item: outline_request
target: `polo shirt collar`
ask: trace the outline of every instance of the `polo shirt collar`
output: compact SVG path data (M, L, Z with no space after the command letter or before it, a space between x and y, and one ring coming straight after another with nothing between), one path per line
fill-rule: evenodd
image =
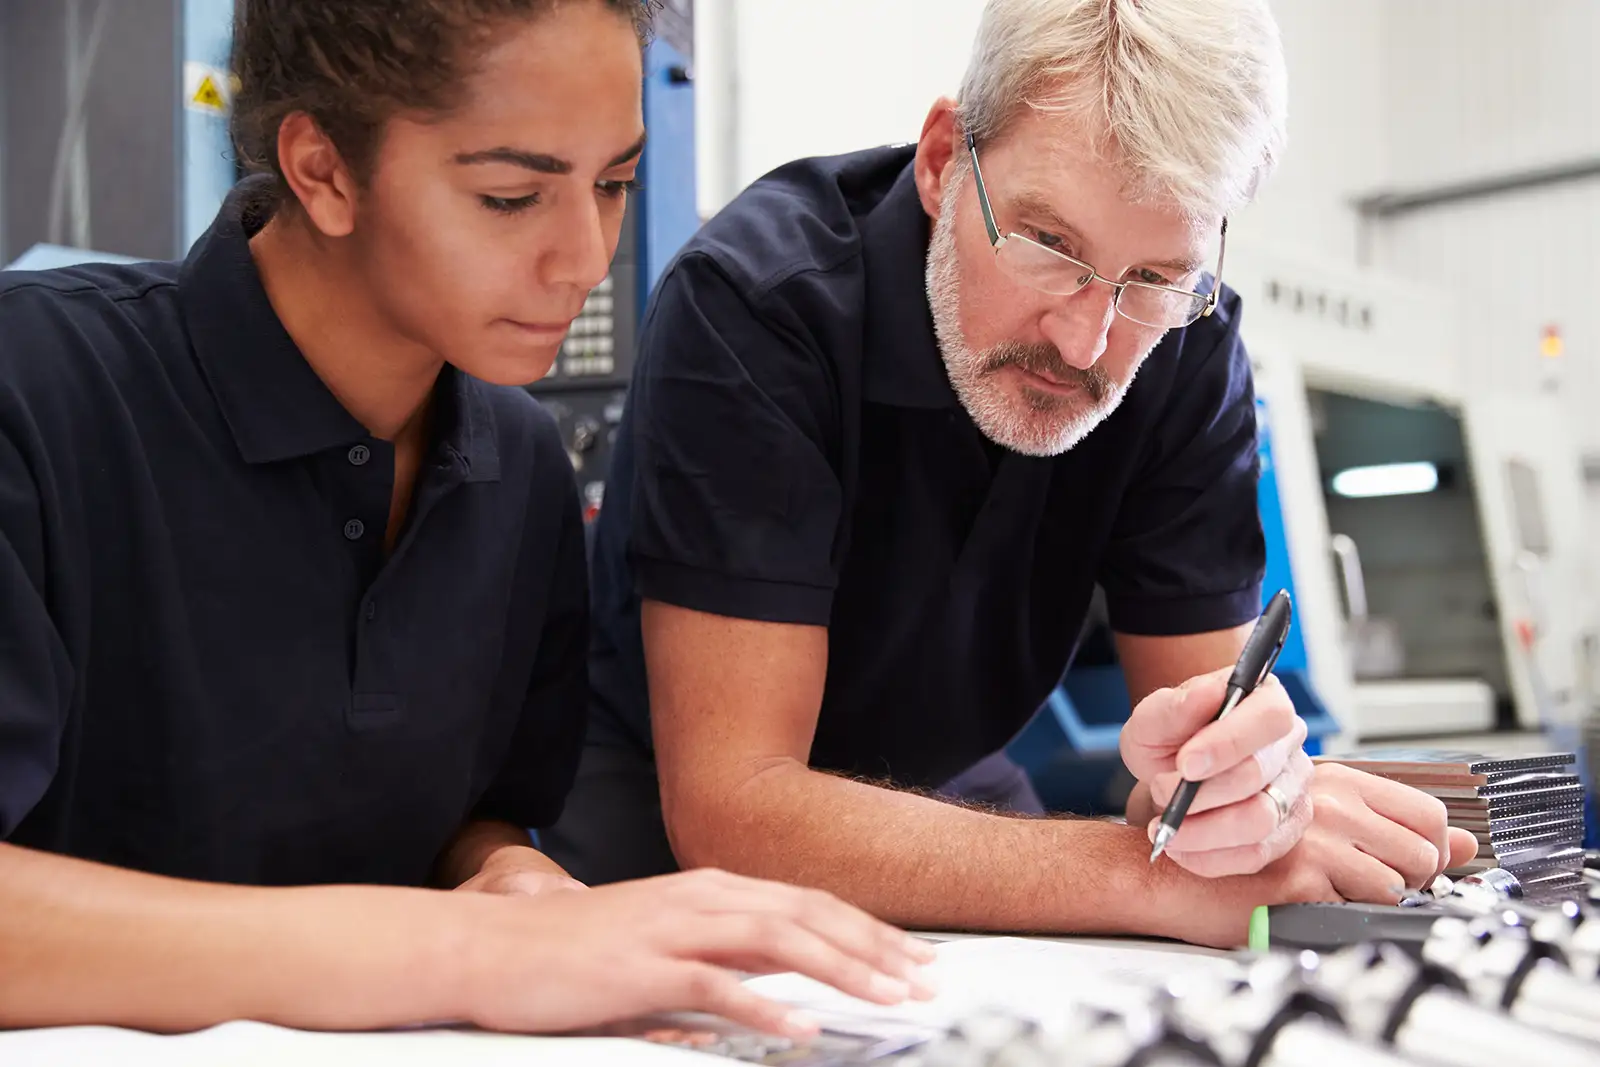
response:
M866 289L864 392L868 401L910 408L942 409L959 405L940 356L925 284L926 259L931 237L931 221L923 208L915 182L914 159L907 164L885 197L861 223Z
M249 248L249 238L266 219L262 207L271 178L250 178L238 184L227 197L213 225L194 245L179 272L179 297L194 352L244 461L261 465L304 457L365 440L370 434L340 403L304 358L270 303ZM493 411L482 383L447 365L437 388L439 441L447 458L464 460L468 481L499 480L499 461Z
M497 482L501 479L497 429L493 408L487 395L489 386L448 364L443 368L436 398L439 417L437 436L446 459L463 463L467 482Z

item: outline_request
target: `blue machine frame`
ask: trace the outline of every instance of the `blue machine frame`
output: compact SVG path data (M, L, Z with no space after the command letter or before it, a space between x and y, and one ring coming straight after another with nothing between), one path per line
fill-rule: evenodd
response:
M690 59L664 38L653 41L646 55L643 106L649 140L638 170L642 191L636 202L638 213L639 306L641 315L654 285L671 260L700 226L696 191L695 106Z
M183 184L179 244L184 254L210 226L238 175L226 115L190 107L185 99L178 100L180 160L177 172ZM179 53L186 68L195 63L221 72L229 68L234 0L184 0ZM218 86L225 98L231 98L231 90L226 84Z

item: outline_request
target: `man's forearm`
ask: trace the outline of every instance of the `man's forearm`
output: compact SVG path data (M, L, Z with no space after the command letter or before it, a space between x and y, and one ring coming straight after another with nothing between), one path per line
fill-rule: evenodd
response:
M742 873L824 888L896 924L919 929L1142 934L1160 936L1192 936L1193 927L1173 921L1186 904L1198 904L1215 889L1167 865L1149 866L1149 842L1143 829L1102 821L1010 818L815 772L796 764L783 764L748 781L704 822L702 831L673 834L685 864L721 866ZM1232 928L1220 931L1224 942L1233 936Z
M446 1018L459 1009L452 985L459 960L458 935L444 919L450 912L422 890L368 888L261 889L175 881L0 845L0 1027L36 1027L93 1023L167 1032L201 1028L234 1019L250 1019L309 1029L381 1027Z
M502 849L515 847L529 851L530 858L534 858L531 838L527 830L506 822L491 820L477 820L465 824L439 858L435 872L435 883L443 888L456 888L477 875L491 856ZM545 858L552 874L566 874L554 861Z

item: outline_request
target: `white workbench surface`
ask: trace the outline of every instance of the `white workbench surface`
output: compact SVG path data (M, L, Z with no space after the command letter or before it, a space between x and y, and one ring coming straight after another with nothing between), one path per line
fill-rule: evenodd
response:
M378 1067L510 1067L582 1065L586 1067L681 1067L711 1062L697 1054L632 1040L584 1038L541 1038L452 1030L430 1030L361 1034L314 1034L251 1023L231 1023L194 1034L160 1036L112 1028L80 1027L45 1030L0 1032L0 1067L90 1067L101 1064L121 1067L265 1067L269 1065L361 1067L368 1064ZM1192 957L1223 955L1186 946L1135 941L1067 938L1040 940L1066 945L1111 949L1132 948L1153 953L1172 953L1175 970L1202 963ZM928 935L941 941L965 940L948 935Z

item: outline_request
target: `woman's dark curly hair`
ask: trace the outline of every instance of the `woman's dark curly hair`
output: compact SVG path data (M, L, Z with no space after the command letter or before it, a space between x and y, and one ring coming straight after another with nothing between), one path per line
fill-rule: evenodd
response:
M459 104L480 50L504 32L507 23L540 17L565 3L596 2L633 21L644 47L657 0L237 0L231 66L236 80L232 111L232 133L235 149L247 170L275 174L280 198L287 190L277 153L277 135L284 118L305 111L331 140L359 179L367 176L384 123L398 111L445 113Z

